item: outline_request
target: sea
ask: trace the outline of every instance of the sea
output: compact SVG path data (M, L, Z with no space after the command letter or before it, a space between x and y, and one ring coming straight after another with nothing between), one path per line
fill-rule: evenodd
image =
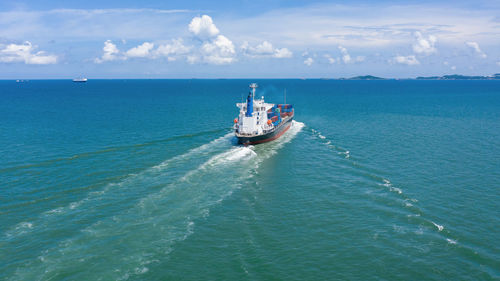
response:
M450 81L388 80L381 81L274 79L100 80L91 79L86 83L74 83L70 80L0 81L0 280L500 280L500 81L454 80ZM257 96L274 103L288 102L295 106L293 126L278 140L253 146L238 146L232 126L239 109L234 105L245 98L252 82L258 83Z

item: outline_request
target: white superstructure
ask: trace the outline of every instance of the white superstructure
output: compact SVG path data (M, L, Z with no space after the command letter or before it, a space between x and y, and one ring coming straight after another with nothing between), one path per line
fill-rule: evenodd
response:
M270 103L266 103L263 96L259 99L255 99L255 90L258 86L254 83L249 85L252 90L247 99L247 102L243 103L237 103L236 106L240 109L239 118L235 122L235 130L237 134L244 135L259 135L265 133L270 130L275 126L268 123L268 118L267 111L273 108L274 104ZM253 107L248 111L248 106Z

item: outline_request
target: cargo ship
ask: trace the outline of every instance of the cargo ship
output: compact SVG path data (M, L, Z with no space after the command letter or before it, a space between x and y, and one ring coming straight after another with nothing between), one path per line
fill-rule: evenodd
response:
M246 102L238 103L236 105L240 110L238 118L234 118L234 130L239 144L249 145L250 144L258 144L274 140L278 138L286 132L291 127L294 114L294 110L292 104L286 104L286 95L284 104L278 104L266 103L263 96L259 99L255 99L255 91L258 86L255 82L250 85L251 90L248 95Z

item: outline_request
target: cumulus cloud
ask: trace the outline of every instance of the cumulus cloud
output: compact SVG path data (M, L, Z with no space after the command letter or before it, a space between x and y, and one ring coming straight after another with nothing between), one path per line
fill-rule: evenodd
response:
M188 27L192 34L198 39L196 42L197 48L193 46L186 46L182 39L173 39L170 43L162 44L156 44L152 42L145 42L122 53L111 40L104 41L103 54L100 58L96 58L94 62L99 63L121 59L122 60L137 58L144 58L155 59L164 57L169 61L174 61L181 57L185 57L188 63L193 64L193 63L202 62L213 64L227 64L236 61L236 53L234 45L231 40L223 35L219 34L219 31L209 16L205 15L193 18ZM263 44L258 51L264 53L266 52L267 45Z
M245 55L253 57L264 57L285 58L289 58L293 56L292 52L286 48L274 48L270 42L266 41L263 42L254 47L250 46L248 42L245 41L241 47L241 49Z
M437 51L435 47L435 42L436 44L437 39L435 36L431 35L426 38L419 32L415 32L416 42L413 46L413 51L418 54L427 55L433 54Z
M304 64L308 66L311 66L313 64L314 60L310 57L308 58L305 60L304 59Z
M352 61L351 57L348 52L346 48L341 46L338 46L339 49L342 55L342 61L347 64L348 63Z
M363 56L358 56L354 58L351 57L346 48L342 46L338 46L339 51L340 49L341 55L341 60L346 64L350 63L361 62L365 60L365 57Z
M125 54L126 57L140 57L144 58L145 57L149 57L151 53L151 50L154 48L154 44L149 42L144 42L144 43L136 47L129 49Z
M199 38L202 39L206 39L214 37L219 34L219 30L218 29L213 22L212 18L208 15L204 15L200 17L194 17L190 23L189 26L189 31L191 32Z
M466 45L474 50L474 52L482 58L486 58L487 56L480 48L478 43L470 41L471 42L465 42Z
M293 54L289 49L285 48L280 48L282 49L275 49L273 56L273 57L278 58L290 58L294 55Z
M101 63L103 62L115 60L119 58L118 56L120 52L115 44L110 40L106 40L104 43L103 51L103 55L99 58L94 59L95 63Z
M411 65L416 65L420 64L420 63L415 56L416 55L402 56L399 55L395 57L394 56L393 60L395 63Z
M184 45L183 40L179 38L180 39L175 39L170 43L157 46L159 47L155 50L154 55L155 57L159 57L163 56L168 58L169 61L172 61L176 59L176 56L188 54L191 48L187 46Z
M337 61L335 59L328 54L324 55L324 56L328 61L329 64L333 64Z
M94 59L95 63L100 63L117 60L124 60L136 58L144 58L155 59L163 57L166 57L168 61L175 61L179 56L186 55L191 48L184 45L182 39L175 39L170 42L172 43L161 44L155 49L155 44L151 42L145 42L122 53L111 40L104 41L103 54L100 58Z
M14 62L23 62L26 64L37 64L41 65L46 64L53 64L57 63L57 55L51 55L47 54L43 51L34 52L38 46L33 46L28 40L22 44L9 44L5 46L0 45L0 62L5 62L9 63Z
M191 21L188 27L190 32L198 39L202 41L202 44L198 52L187 57L188 63L195 63L201 61L207 63L220 65L223 64L228 64L236 61L236 51L233 42L225 36L220 34L219 30L214 23L211 17L207 15L204 15L200 17L194 17Z
M208 63L217 64L227 64L231 63L235 61L235 49L234 45L231 40L226 37L222 35L218 35L214 40L207 42L203 43L201 49L203 56L203 60Z

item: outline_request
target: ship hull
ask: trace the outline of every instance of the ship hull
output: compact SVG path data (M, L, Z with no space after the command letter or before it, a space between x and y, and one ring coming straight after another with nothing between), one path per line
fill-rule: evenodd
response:
M293 116L288 119L284 123L279 125L277 129L271 132L264 134L261 135L248 137L244 136L237 136L239 144L250 145L258 144L268 142L276 139L283 135L290 127L292 123L293 117Z

